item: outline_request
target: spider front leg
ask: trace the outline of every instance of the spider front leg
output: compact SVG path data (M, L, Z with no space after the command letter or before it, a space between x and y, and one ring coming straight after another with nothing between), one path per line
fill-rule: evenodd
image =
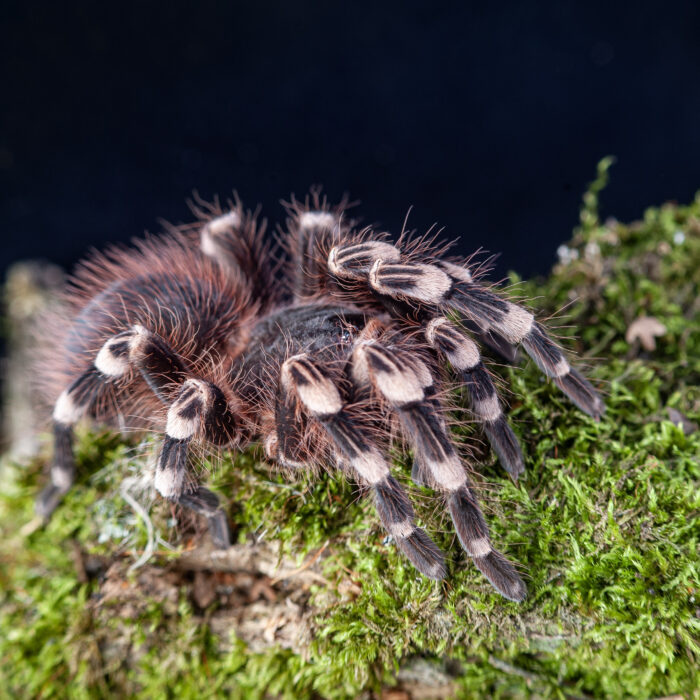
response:
M79 376L60 395L55 405L53 413L54 455L50 470L50 482L42 491L37 499L35 510L42 519L48 520L65 495L70 490L75 478L75 463L73 449L73 426L82 418L92 405L104 383L100 374L93 366Z
M512 564L494 549L490 541L488 528L466 472L448 435L437 402L433 378L425 363L405 348L386 347L375 341L363 341L358 343L353 353L353 378L359 386L371 385L398 415L404 434L411 443L422 469L429 473L431 485L444 493L450 514L462 546L472 559L477 567L503 596L514 601L522 601L526 594L525 586Z
M377 511L385 528L393 537L398 547L421 573L430 578L440 579L445 576L444 555L424 531L416 526L414 510L404 490L391 474L388 464L371 438L349 414L345 408L338 389L327 375L306 355L297 355L288 359L282 366L280 380L283 389L299 399L304 408L323 429L337 451L365 484L371 487L375 495Z
M546 333L544 329L526 309L503 298L473 280L467 267L440 260L430 263L403 261L400 252L396 247L380 241L367 241L363 243L336 247L329 253L328 266L331 273L342 279L364 281L380 300L390 298L417 314L436 311L444 313L452 311L476 325L484 334L492 333L513 347L521 344L543 373L550 377L578 408L598 420L605 410L604 403L594 388L567 360L563 352Z
M168 410L165 436L155 476L155 486L161 495L201 515L206 517L214 545L218 548L226 548L231 544L226 515L219 507L218 497L206 488L186 483L188 454L191 441L198 436L220 446L231 442L235 434L236 422L223 393L216 385L194 377L184 360L176 354L160 336L140 326L135 326L106 342L96 359L95 366L102 375L112 381L120 380L127 372L131 364L135 365L149 386L166 405L174 389L180 386L177 396Z

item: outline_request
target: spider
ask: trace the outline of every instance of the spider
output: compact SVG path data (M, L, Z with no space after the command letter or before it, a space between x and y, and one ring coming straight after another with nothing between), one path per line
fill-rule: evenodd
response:
M605 406L591 384L574 368L530 312L481 283L469 260L446 256L449 246L436 242L437 235L416 237L403 233L394 245L387 234L356 226L347 216L347 201L333 207L315 191L303 201L286 202L289 217L281 236L282 255L264 234L265 224L238 201L193 204L197 221L136 242L132 248L115 247L93 255L77 268L66 293L67 315L53 325L51 355L44 368L53 405L54 454L48 484L37 499L37 514L47 520L74 482L73 428L80 419L119 420L129 428L154 428L164 433L155 473L155 488L163 497L206 518L214 546L225 549L230 543L229 523L216 495L198 482L187 456L195 443L230 449L261 441L267 458L292 472L332 465L373 493L378 516L398 548L422 575L438 580L446 576L445 556L417 522L410 499L393 474L386 454L395 434L413 450L412 481L442 493L462 547L497 591L510 600L523 601L527 590L514 565L494 548L471 481L448 430L447 413L460 408L445 390L455 379L467 389L470 407L505 469L514 480L525 470L522 452L504 413L492 377L482 362L477 341L513 360L519 344L578 408L598 420Z

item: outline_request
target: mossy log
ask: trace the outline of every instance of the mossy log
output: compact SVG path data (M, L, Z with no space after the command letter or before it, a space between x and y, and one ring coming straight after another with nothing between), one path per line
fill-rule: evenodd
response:
M421 578L386 539L369 503L348 484L330 475L292 483L271 471L259 450L207 462L209 482L228 503L238 543L224 554L210 551L199 521L182 519L152 493L150 473L157 444L148 437L137 443L105 430L83 427L77 450L79 481L47 528L32 528L33 504L49 454L5 459L0 488L0 697L169 697L312 698L572 697L641 698L664 696L698 697L700 606L698 551L700 490L700 195L689 207L670 204L647 211L639 223L599 222L597 200L609 163L605 161L584 200L580 224L548 280L523 283L513 276L513 293L543 312L569 349L580 354L594 382L605 391L608 411L599 423L579 413L527 362L518 367L492 366L508 391L509 414L526 453L527 472L516 485L508 480L471 424L454 429L460 441L471 446L495 540L524 570L530 595L520 606L500 598L461 553L434 495L410 485L410 466L397 455L397 473L419 502L419 516L451 557L448 579L438 583Z

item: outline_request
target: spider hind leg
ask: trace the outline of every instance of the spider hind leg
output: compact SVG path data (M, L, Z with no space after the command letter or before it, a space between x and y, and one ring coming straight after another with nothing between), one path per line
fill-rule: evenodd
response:
M307 412L322 428L344 460L364 483L370 486L374 493L377 511L386 530L392 535L397 546L418 570L428 578L443 579L446 573L444 555L426 533L416 525L413 507L406 493L390 472L389 465L369 435L345 409L339 391L331 379L307 355L297 355L288 359L282 366L280 381L284 389L297 397Z

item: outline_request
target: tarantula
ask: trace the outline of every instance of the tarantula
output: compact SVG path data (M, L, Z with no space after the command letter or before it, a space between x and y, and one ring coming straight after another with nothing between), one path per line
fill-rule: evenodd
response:
M165 430L155 474L155 487L162 496L207 518L214 545L223 549L231 543L227 519L216 495L198 483L187 460L193 441L230 449L261 440L267 457L293 472L331 463L373 492L378 516L400 550L424 576L440 580L446 573L444 554L416 523L412 504L392 472L385 453L396 431L414 450L413 482L441 491L462 546L494 587L506 598L521 602L527 590L512 564L494 548L472 484L449 434L446 413L458 408L443 388L454 374L467 390L470 406L504 468L515 480L525 467L522 454L474 338L513 360L518 344L580 409L598 420L605 407L591 384L574 368L530 312L478 282L468 260L445 257L449 246L436 244L435 236L418 238L403 233L396 244L370 228L358 229L347 217L345 203L332 207L315 192L302 203L292 199L279 262L256 216L236 202L194 206L199 222L136 242L134 249L112 248L80 264L66 294L67 317L54 326L48 387L53 399L54 453L49 482L37 501L38 514L47 519L74 482L73 427L82 417Z

